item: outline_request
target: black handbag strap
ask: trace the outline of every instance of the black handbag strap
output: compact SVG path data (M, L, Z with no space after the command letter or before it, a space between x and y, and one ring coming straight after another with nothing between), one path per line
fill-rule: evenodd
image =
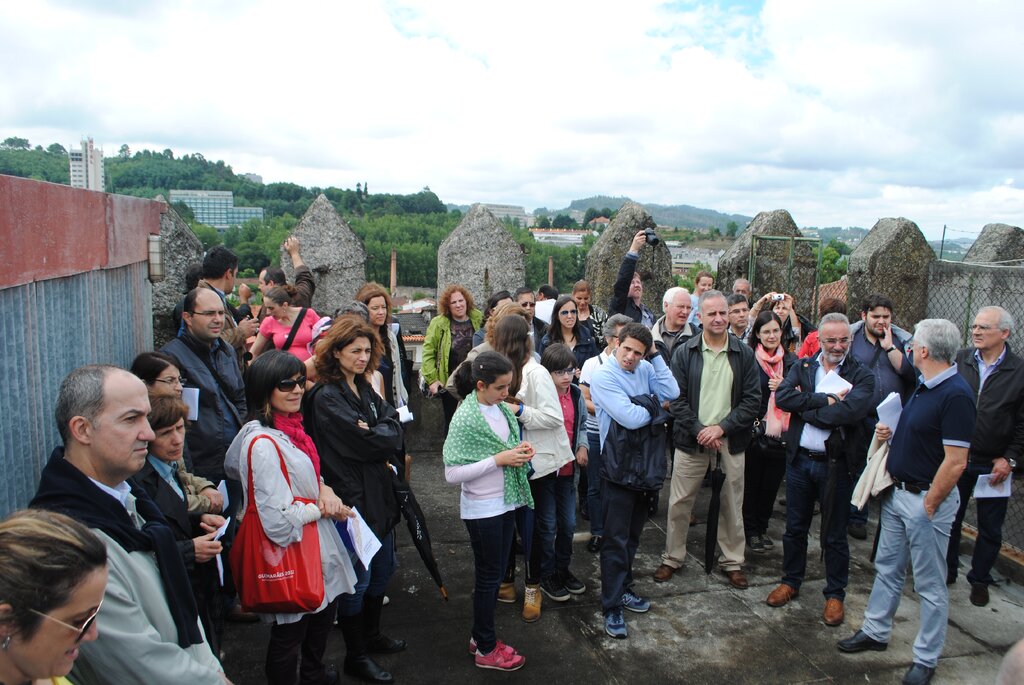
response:
M290 347L305 317L308 310L308 307L303 307L295 321L284 343L280 349L283 351L287 351Z

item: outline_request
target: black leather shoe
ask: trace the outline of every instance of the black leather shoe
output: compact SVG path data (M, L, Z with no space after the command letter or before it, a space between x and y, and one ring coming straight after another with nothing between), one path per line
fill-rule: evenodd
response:
M600 536L592 536L588 542L586 547L588 552L595 553L599 552L601 547L602 537Z
M970 602L974 605L980 607L986 606L989 602L989 593L988 586L984 583L975 583L971 585Z
M837 646L840 651L847 653L853 653L865 651L885 651L889 644L873 640L859 629L854 635L838 642Z
M334 666L328 666L325 671L325 676L324 685L337 685L340 678L339 674L337 670Z
M372 683L389 684L394 682L393 676L387 671L383 669L377 664L367 655L363 654L358 656L347 656L344 665L344 673L364 681Z
M867 532L865 524L859 523L852 523L848 525L847 531L849 536L861 540L865 540L867 537Z
M368 653L383 654L388 654L397 653L403 651L407 648L407 642L404 640L391 638L379 633L377 636L367 638L366 643Z
M930 682L935 670L934 668L927 667L922 664L914 663L906 673L901 682L905 685L925 685Z

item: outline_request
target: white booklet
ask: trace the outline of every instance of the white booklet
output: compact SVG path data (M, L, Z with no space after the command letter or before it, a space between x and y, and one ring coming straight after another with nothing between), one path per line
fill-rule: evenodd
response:
M853 387L851 383L839 375L837 370L833 369L827 373L820 383L817 384L814 390L819 393L827 393L838 394L849 390Z
M351 507L356 517L347 519L347 531L354 549L364 568L368 568L373 557L382 546L380 542L361 515L357 508Z
M900 418L902 409L902 404L900 394L896 392L892 392L877 406L878 423L882 424L890 428L894 434Z
M975 499L986 498L1008 498L1011 494L1012 471L1011 474L997 485L991 485L992 474L985 474L978 477L974 492Z

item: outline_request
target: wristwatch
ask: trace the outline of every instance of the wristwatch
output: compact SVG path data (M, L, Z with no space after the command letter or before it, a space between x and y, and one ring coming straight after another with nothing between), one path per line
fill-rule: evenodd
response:
M885 351L886 353L887 354L893 351L899 351L897 347L894 345L893 345Z
M1017 467L1017 463L1015 459L1010 458L1006 458L1006 460L1012 469L1016 469Z

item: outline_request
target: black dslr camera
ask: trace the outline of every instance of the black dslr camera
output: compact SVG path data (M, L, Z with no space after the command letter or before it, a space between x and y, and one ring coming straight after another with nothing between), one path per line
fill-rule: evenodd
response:
M660 241L660 239L653 228L648 227L644 229L646 243L647 245L656 246Z

